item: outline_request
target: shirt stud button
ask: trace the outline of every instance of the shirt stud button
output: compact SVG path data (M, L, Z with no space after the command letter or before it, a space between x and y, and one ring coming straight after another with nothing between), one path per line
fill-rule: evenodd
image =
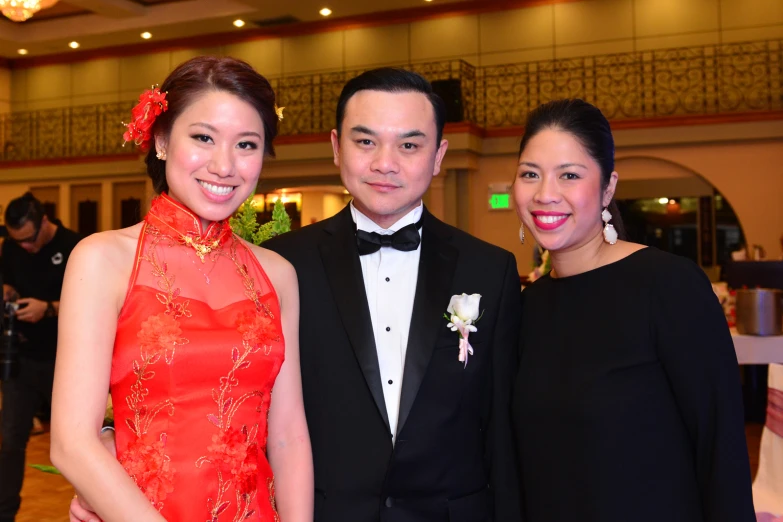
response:
M388 380L388 384L391 385L393 384L393 380L389 379L391 380Z
M390 282L390 278L388 277L386 277L385 280L386 282Z
M390 327L386 327L386 331L388 332L392 329Z

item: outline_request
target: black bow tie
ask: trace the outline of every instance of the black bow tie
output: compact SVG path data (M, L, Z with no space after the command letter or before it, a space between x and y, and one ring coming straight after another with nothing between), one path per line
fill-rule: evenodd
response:
M408 225L389 235L384 235L374 232L368 232L361 230L356 230L356 236L359 256L375 253L382 247L390 247L402 251L413 251L417 249L421 240L418 230L421 226L421 219L417 223Z

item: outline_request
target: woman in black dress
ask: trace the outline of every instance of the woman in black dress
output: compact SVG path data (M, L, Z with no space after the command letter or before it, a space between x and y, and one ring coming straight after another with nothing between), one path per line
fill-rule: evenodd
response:
M523 291L524 307L521 336L521 365L514 392L514 410L527 522L755 522L736 355L725 318L705 274L693 262L649 247L618 240L619 217L613 198L618 178L614 168L614 145L609 124L597 108L581 100L560 100L543 105L530 114L521 144L514 196L520 219L538 244L551 253L552 272Z

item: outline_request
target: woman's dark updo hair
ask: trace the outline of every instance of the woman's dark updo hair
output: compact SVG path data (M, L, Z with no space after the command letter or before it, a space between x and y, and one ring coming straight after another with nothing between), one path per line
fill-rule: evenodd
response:
M145 158L148 174L152 180L155 193L169 191L165 173L165 161L157 159L153 136L169 136L174 122L181 113L202 94L208 91L223 91L234 95L254 107L263 121L264 131L264 153L274 157L273 141L277 134L278 119L275 109L275 95L268 80L255 71L250 65L238 59L227 57L201 56L182 63L168 76L159 89L166 94L168 109L157 117L152 127L153 142Z
M591 157L598 163L601 173L601 198L608 185L614 168L614 159L615 149L610 124L598 108L580 99L563 99L549 102L534 109L528 116L519 150L520 157L531 138L544 130L551 129L569 133L580 143ZM619 210L613 198L607 209L612 215L612 224L618 233L619 239L625 239L626 236Z

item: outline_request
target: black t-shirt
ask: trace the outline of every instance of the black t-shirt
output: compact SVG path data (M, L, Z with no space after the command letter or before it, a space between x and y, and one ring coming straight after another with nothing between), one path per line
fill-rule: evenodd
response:
M59 301L67 262L70 255L80 238L77 233L59 225L51 241L35 254L28 253L10 238L6 238L2 247L2 264L3 283L11 286L18 292L20 299L29 297L45 301ZM57 317L45 317L36 323L17 321L17 329L25 340L20 347L20 354L25 357L41 360L54 360L57 342Z

